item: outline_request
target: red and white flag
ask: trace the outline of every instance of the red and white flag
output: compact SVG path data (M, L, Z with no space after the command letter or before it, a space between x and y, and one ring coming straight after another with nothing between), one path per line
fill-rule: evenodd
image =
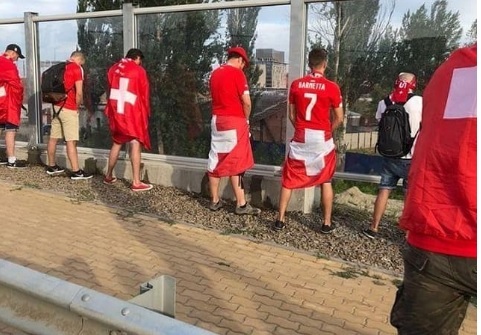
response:
M254 163L252 151L249 136L249 128L246 119L241 117L221 116L213 115L211 122L211 149L209 153L208 164L208 175L216 177L222 177L238 175L253 167Z
M325 135L325 131L305 128L296 131L296 134L289 144L289 152L282 170L282 186L288 189L307 188L305 187L316 186L331 180L335 171L336 163L335 145L332 138L326 140Z
M145 70L130 59L123 59L111 67L108 73L109 87L110 85L109 97L105 112L109 119L109 125L113 138L116 143L124 143L133 139L138 140L146 149L150 149L150 138L148 128L148 119L150 115L149 90L149 82Z

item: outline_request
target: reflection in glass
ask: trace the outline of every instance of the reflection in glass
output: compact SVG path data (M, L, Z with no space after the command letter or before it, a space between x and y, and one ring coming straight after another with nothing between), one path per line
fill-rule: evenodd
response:
M269 17L269 13L262 15L265 11L282 11L288 18L288 6L277 6L191 12L182 13L141 15L137 18L139 30L138 35L139 47L146 55L144 65L150 75L152 112L151 123L151 136L154 152L170 155L207 158L210 146L210 129L211 105L208 79L211 71L225 60L225 50L231 45L240 45L246 49L253 65L246 71L249 82L253 104L253 111L251 117L252 130L257 163L279 164L284 156L287 73L287 66L284 54L288 47L288 33L283 40L266 34L277 34L271 29L261 29L265 27L281 26L288 31L285 20L273 23L258 20L262 17ZM257 41L261 35L266 43L260 51ZM272 46L280 46L284 47L282 51L273 50ZM277 44L269 46L269 40Z
M84 67L84 104L80 109L80 139L79 146L110 149L111 141L107 121L104 115L104 111L106 99L106 74L109 67L123 56L123 48L122 17L110 17L52 22L39 22L40 63L42 72L50 66L59 62L69 59L71 53L78 49L84 52L86 56L86 63ZM48 139L52 110L51 104L44 103L42 107L42 132L44 144Z
M417 6L407 6L403 3L390 0L366 0L364 1L345 1L312 3L308 5L308 47L317 46L325 47L330 55L327 76L340 84L347 120L345 127L338 132L337 137L338 150L342 153L346 151L355 153L346 155L345 171L360 173L379 173L380 163L377 156L372 157L377 139L377 121L375 117L378 102L390 93L395 79L400 72L414 72L417 76L417 94L421 94L434 71L455 48L469 43L469 31L475 22L471 13L476 7L476 0L464 1L461 9L454 0L418 1ZM371 157L360 157L359 153L369 153Z
M0 25L0 51L3 55L6 46L13 43L19 45L24 55L25 53L24 23L18 23L16 24L10 24ZM19 129L16 135L16 141L28 142L31 138L32 130L33 126L29 126L29 114L27 110L22 109L21 111L20 124ZM24 94L23 105L26 109L28 106L28 99L31 94L27 89L26 66L25 59L18 59L16 64L19 71L19 75L22 80L24 87ZM4 140L4 137L0 135L0 139Z

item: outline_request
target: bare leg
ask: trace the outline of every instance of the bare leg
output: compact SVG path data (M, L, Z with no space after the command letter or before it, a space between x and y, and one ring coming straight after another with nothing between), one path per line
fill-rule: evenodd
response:
M372 222L371 225L371 229L377 233L378 229L383 213L384 214L391 191L390 189L379 189L377 197L375 202Z
M285 213L290 200L292 194L292 190L284 187L282 187L281 190L279 202L279 206L278 219L280 221L285 222Z
M16 132L14 131L7 131L5 132L5 136L6 150L7 158L14 157L15 157L15 140Z
M109 154L108 167L106 175L107 178L112 178L113 171L117 162L122 145L121 144L113 143Z
M219 195L219 190L220 178L211 176L209 176L209 187L211 195L211 199L213 203L217 203L220 200Z
M240 187L239 182L240 177L238 175L234 176L230 176L230 182L236 198L236 203L237 207L244 206L246 203L245 195L244 191L245 190Z
M77 141L66 141L67 152L67 156L69 160L72 172L73 171L77 171L80 169L79 166L78 160L77 145Z
M331 221L332 212L334 196L334 192L331 183L325 183L321 185L321 204L324 217L324 224L328 226L330 226L332 222Z
M132 176L133 180L132 184L135 186L141 184L140 174L141 162L141 144L136 140L132 140L130 143L129 148L129 152L132 169Z
M56 148L58 139L54 138L50 138L48 142L47 149L48 166L52 166L56 165Z

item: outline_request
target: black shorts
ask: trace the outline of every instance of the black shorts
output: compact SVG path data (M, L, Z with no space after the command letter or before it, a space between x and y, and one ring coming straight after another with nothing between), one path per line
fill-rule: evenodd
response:
M16 131L20 128L19 127L13 124L7 122L7 123L0 124L0 130L7 131Z
M412 335L457 334L464 319L470 298L476 295L476 272L476 259L446 255L425 251L409 245L403 250L404 266L404 276L402 285L398 288L395 301L392 308L390 321L393 326L397 328L399 335Z

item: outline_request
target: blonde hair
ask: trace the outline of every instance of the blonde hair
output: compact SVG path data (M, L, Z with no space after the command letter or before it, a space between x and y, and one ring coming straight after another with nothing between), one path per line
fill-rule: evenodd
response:
M415 75L411 73L407 72L401 72L400 74L399 72L398 78L399 80L404 81L410 83L415 79Z
M85 56L83 52L79 51L74 51L73 53L72 51L70 58L75 58L79 60L84 63L85 61Z

